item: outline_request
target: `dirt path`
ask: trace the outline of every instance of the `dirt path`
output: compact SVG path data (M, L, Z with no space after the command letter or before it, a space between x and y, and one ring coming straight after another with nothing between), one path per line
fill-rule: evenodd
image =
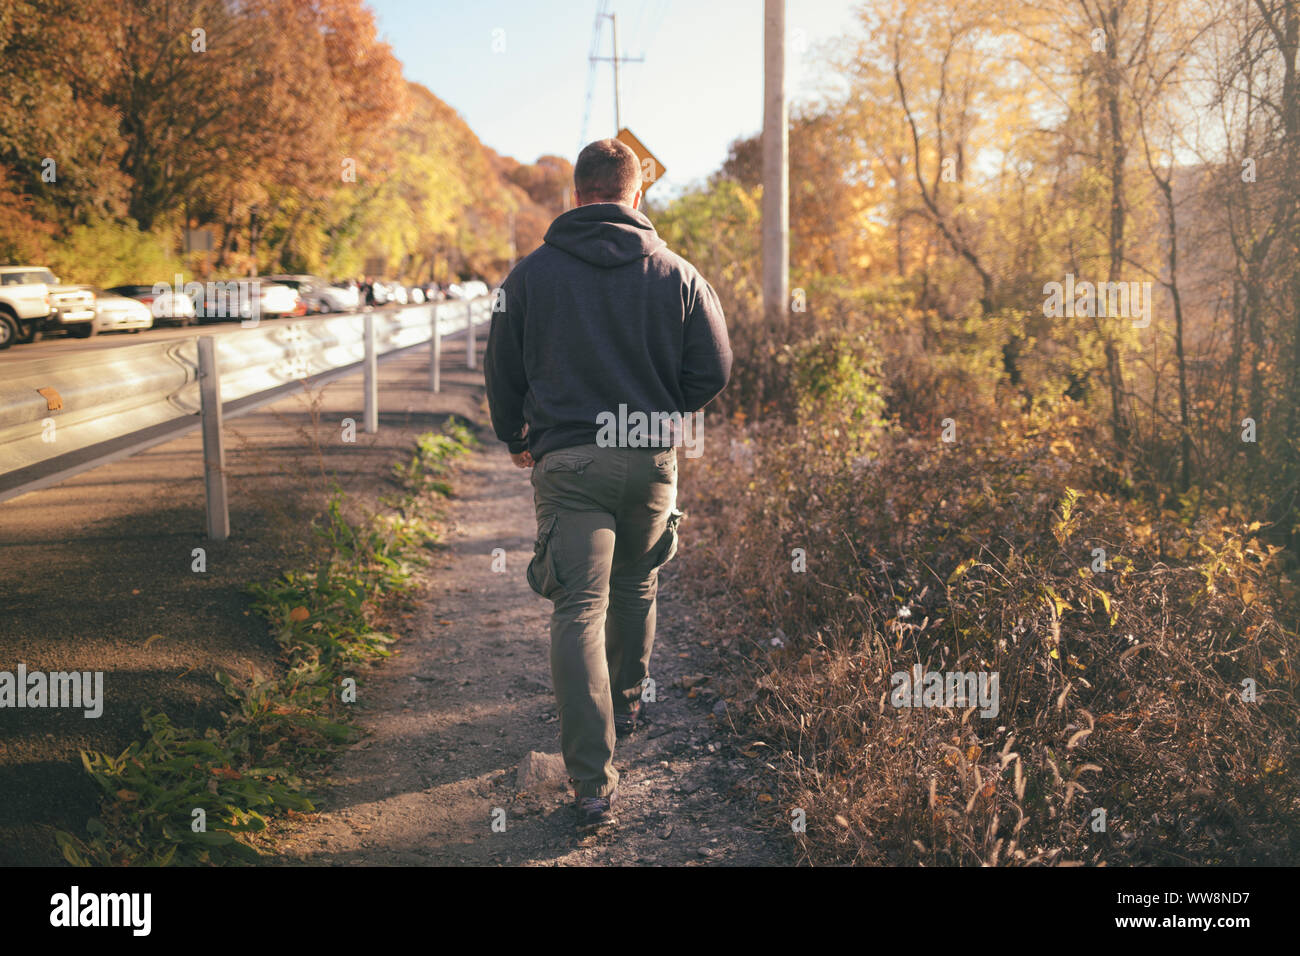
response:
M662 572L657 643L652 667L657 699L647 714L652 722L618 744L615 760L621 774L618 825L581 838L574 830L570 791L565 778L518 791L516 767L532 750L558 755L558 724L549 673L549 603L534 595L523 578L536 528L528 473L513 467L501 446L493 443L462 464L453 482L459 496L447 508L445 545L425 574L425 591L396 656L374 668L361 688L359 724L367 735L340 757L321 802L322 811L274 834L283 863L320 865L413 865L786 864L790 859L770 825L757 823L754 785L762 765L742 753L720 699L708 684L685 690L711 657L709 637L693 631L691 609L679 603L676 561ZM492 571L493 548L506 551L506 572Z

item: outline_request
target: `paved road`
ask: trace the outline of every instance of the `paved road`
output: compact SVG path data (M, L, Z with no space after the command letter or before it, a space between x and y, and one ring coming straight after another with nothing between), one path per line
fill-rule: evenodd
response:
M147 342L212 334L236 334L244 329L239 321L230 321L205 323L184 328L168 324L135 333L125 332L100 333L88 339L78 339L62 334L54 334L35 343L14 346L0 353L0 365L36 358L49 358L84 351L135 345ZM317 321L327 318L337 317L339 313L323 316L318 315L259 319L259 326L268 326ZM374 311L388 311L387 307Z

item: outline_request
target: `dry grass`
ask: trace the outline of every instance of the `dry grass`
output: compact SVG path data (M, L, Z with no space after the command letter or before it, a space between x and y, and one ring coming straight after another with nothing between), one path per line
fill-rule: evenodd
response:
M783 424L713 427L707 457L691 464L683 485L692 492L692 560L725 578L725 600L716 603L713 626L733 637L746 727L778 751L781 826L795 807L806 811L807 832L791 835L803 862L943 865L1290 863L1300 850L1300 798L1295 787L1300 735L1294 622L1295 589L1281 569L1282 556L1256 539L1259 528L1225 520L1226 512L1187 519L1089 488L1110 486L1114 476L1081 412L1067 407L1039 420L1020 418L965 427L954 444L885 430L876 436L872 458L846 459L837 432ZM890 703L891 675L918 664L926 671L985 671L999 675L1000 712L986 719L973 708L899 708ZM807 571L792 570L794 548L806 549ZM1094 548L1106 549L1106 571L1093 571ZM1255 701L1242 699L1246 679L1256 682Z

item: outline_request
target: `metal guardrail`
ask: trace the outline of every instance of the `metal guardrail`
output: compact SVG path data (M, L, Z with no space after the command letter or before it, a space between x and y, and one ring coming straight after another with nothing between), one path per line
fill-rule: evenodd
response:
M475 368L476 330L491 319L492 296L466 301L448 301L366 313L352 313L291 323L268 324L217 335L210 334L3 364L0 375L0 502L58 483L74 475L203 428L209 536L222 541L230 534L220 423L301 390L360 372L365 376L363 430L377 432L378 401L376 363L380 359L427 345L430 353L430 390L440 391L441 339L467 332L466 365Z

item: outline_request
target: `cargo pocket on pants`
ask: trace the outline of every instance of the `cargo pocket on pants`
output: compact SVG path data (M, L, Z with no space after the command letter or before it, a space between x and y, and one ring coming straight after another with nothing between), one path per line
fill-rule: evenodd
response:
M652 567L656 569L666 564L674 558L678 550L678 525L685 514L674 507L670 512L664 533L656 547L655 557Z
M559 583L555 571L553 540L557 517L552 515L543 519L539 524L538 533L534 548L534 555L526 569L526 577L532 590L540 596L550 599L559 591Z

